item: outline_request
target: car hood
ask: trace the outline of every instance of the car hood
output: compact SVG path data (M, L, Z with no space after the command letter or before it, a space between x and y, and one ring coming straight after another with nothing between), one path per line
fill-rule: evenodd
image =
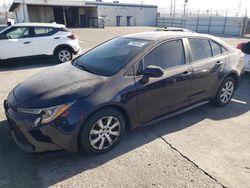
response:
M59 65L47 69L31 77L20 84L15 88L14 87L13 93L20 106L24 107L33 108L44 108L58 105L71 102L76 100L80 98L86 97L95 91L102 85L105 80L105 77L95 75L80 69L74 66L70 63L67 63Z

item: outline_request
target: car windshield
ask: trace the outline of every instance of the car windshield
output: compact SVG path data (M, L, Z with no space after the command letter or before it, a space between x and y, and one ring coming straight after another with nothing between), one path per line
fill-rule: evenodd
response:
M95 74L106 76L111 76L115 74L137 55L139 53L148 46L149 46L151 42L147 40L120 37L109 41L95 48L84 54L78 58L74 61L74 65L87 71L91 72Z

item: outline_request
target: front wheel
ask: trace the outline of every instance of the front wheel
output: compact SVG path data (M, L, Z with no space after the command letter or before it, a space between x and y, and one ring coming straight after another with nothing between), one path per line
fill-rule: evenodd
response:
M79 144L80 150L86 153L93 154L99 154L104 153L111 150L112 149L118 144L122 137L124 133L125 129L125 121L123 115L117 110L113 108L107 108L99 111L92 115L83 126L80 132L79 140Z
M228 77L226 78L225 78L219 87L217 91L217 93L213 100L214 103L219 106L224 106L228 104L231 100L233 96L235 89L235 81L232 77Z
M56 52L55 56L59 63L62 63L72 60L73 56L73 55L72 51L67 48L61 48Z

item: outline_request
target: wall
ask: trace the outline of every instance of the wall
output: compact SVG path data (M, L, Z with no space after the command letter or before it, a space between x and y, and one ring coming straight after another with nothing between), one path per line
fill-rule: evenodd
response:
M85 1L83 0L25 0L25 3L29 5L51 5L68 6L85 6ZM20 3L20 4L24 1L22 0L14 0L14 3Z
M15 10L14 12L15 22L18 23L29 22L29 17L27 5L20 4Z
M197 32L206 33L216 34L229 35L239 36L242 34L242 30L244 25L244 18L242 17L231 17L215 16L209 17L211 16L200 16L202 17L196 16L190 16L185 19L181 18L157 17L157 26L160 27L183 27Z
M30 19L30 22L41 22L48 23L55 19L54 18L53 8L51 7L34 6L28 6L28 10Z
M131 20L131 26L156 26L156 24L157 8L138 7L120 6L119 5L115 6L98 5L98 16L104 17L105 22L105 26L116 26L116 17L121 15L121 19L120 26L127 26L127 17L132 15Z

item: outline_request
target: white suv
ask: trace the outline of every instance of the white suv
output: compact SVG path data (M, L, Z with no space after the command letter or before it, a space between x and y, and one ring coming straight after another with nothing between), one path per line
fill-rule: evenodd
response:
M73 33L67 29L66 29L64 25L59 24L27 23L23 23L21 24L16 24L12 26L8 27L0 32L0 60L24 57L45 56L55 56L59 62L63 62L70 61L73 57L73 55L79 53L80 49L77 36Z

